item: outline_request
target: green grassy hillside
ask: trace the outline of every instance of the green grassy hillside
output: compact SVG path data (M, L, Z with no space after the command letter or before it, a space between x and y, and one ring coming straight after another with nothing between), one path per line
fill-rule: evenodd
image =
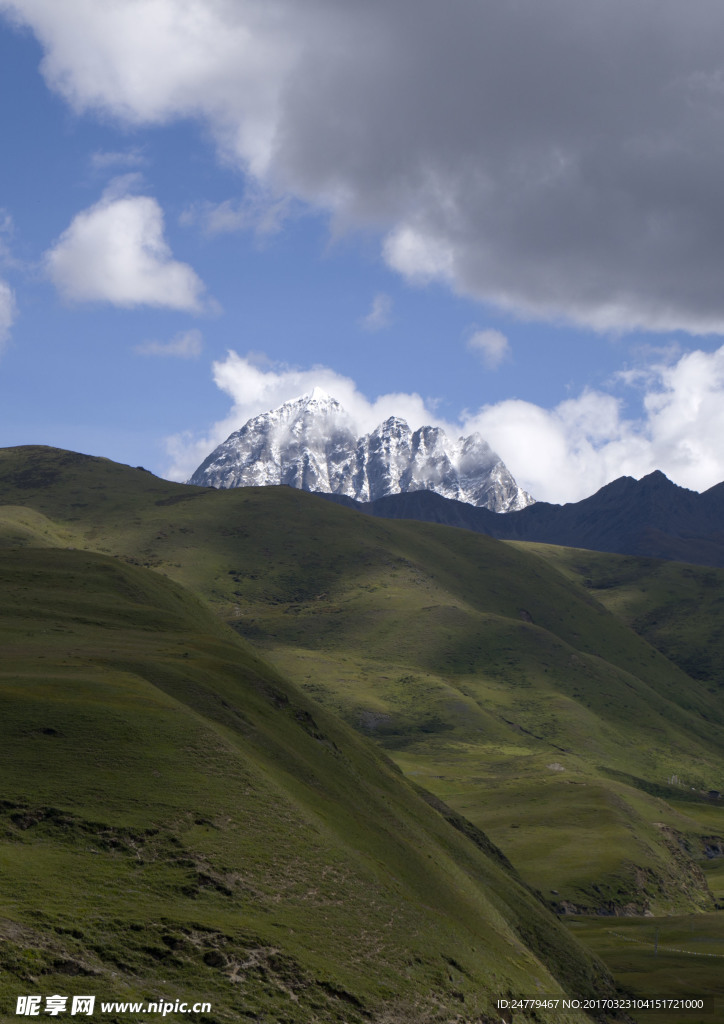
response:
M154 567L205 597L241 634L265 650L279 667L356 727L378 739L403 769L490 833L525 876L559 908L668 912L714 908L713 896L696 864L704 838L696 818L664 801L669 778L677 778L693 796L723 787L722 711L712 695L611 615L579 585L536 555L485 537L426 524L373 520L290 488L217 491L171 484L113 462L45 449L10 449L0 457L0 492L9 504L32 509L75 537L75 543Z
M105 999L211 1001L210 1021L483 1021L498 994L607 990L606 975L520 883L482 836L471 838L448 823L452 813L432 808L373 747L315 706L247 648L192 595L156 574L87 552L26 548L4 550L0 558L2 778L0 809L2 1005L9 1008L23 992L92 992Z
M724 701L724 570L627 556L609 555L551 546L517 544L518 549L531 551L547 559L560 571L582 584L607 608L692 677L705 683L710 693L718 693Z
M143 471L52 449L13 449L0 452L0 501L14 507L0 523L0 543L46 545L55 530L58 544L97 551L155 569L195 592L282 673L385 750L404 773L490 835L524 877L557 911L615 914L709 914L720 934L722 892L708 855L724 842L724 811L708 792L724 789L723 704L711 677L686 673L686 660L676 657L609 602L605 585L592 591L576 568L539 546L507 544L452 528L368 518L302 492L279 488L219 492L162 482ZM692 652L701 634L685 604L677 621L675 596L670 608ZM601 555L600 572L619 557Z

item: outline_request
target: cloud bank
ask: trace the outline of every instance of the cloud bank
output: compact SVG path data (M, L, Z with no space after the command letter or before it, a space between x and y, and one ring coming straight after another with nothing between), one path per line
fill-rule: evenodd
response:
M163 213L157 201L149 196L122 194L113 185L97 204L78 214L45 257L48 274L62 297L73 302L106 302L119 307L149 306L196 312L203 308L204 284L189 265L174 260L164 236Z
M696 350L669 362L650 363L644 371L630 376L630 383L639 389L644 412L639 418L626 418L620 399L606 392L589 390L549 411L529 402L509 400L464 413L456 423L443 420L418 394L386 394L371 400L360 392L353 381L322 365L305 370L270 363L262 357L229 352L226 358L213 364L214 383L233 400L228 417L214 425L205 436L177 435L167 441L172 462L167 473L170 479L186 480L213 448L252 417L319 386L340 401L361 433L371 430L391 414L404 417L413 429L427 423L443 427L452 438L478 431L498 453L521 485L538 499L560 503L583 499L614 478L624 475L639 477L659 468L679 485L702 491L724 479L724 449L719 441L724 435L724 346L711 353Z
M95 111L140 126L194 117L211 132L223 160L236 163L266 189L295 196L331 213L337 228L371 226L385 235L383 252L390 266L412 280L434 280L523 316L573 322L605 331L631 329L724 332L724 295L719 267L724 244L723 191L724 136L721 131L724 90L721 56L724 8L713 0L561 0L504 2L459 0L307 0L113 0L0 0L0 11L34 31L45 51L41 69L48 83L78 111ZM220 211L228 224L244 218L238 209Z

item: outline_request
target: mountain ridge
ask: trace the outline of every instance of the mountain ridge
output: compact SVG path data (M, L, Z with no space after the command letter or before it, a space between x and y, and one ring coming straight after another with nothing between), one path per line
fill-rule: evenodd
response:
M639 480L627 476L616 479L581 501L562 505L538 502L522 510L514 510L503 516L431 493L390 495L371 503L354 502L334 495L322 495L330 500L382 518L409 519L460 527L503 540L527 541L613 553L666 559L720 567L724 565L724 483L716 484L701 494L676 485L657 469Z
M404 418L391 416L369 433L357 436L351 420L340 403L316 386L313 391L253 417L209 454L188 480L191 484L221 488L283 484L318 493L339 494L359 501L373 501L390 494L427 490L499 513L526 507L534 500L519 487L503 462L478 433L451 441L440 427L424 426L412 431Z

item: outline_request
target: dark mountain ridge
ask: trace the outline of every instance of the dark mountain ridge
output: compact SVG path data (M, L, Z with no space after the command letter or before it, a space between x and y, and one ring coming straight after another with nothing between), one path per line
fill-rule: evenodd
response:
M539 502L522 510L499 514L429 492L418 492L387 496L367 504L334 495L324 497L375 516L396 519L411 519L460 527L503 540L532 541L607 552L673 560L720 567L724 565L724 482L700 494L674 484L659 470L637 480L624 476L606 485L593 495L578 502L561 505Z

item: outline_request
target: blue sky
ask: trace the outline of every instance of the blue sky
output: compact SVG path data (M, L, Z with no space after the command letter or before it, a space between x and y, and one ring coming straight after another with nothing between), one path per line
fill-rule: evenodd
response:
M722 103L720 58L710 40L724 19L712 5L695 0L684 24L674 4L634 0L624 8L593 0L519 4L514 19L494 4L450 0L444 22L432 2L309 2L304 16L287 0L116 0L0 0L0 114L5 156L0 173L0 445L47 444L102 455L184 480L215 444L252 415L319 384L336 396L365 430L392 412L460 433L481 430L520 482L538 498L575 501L623 472L638 476L660 467L680 484L701 490L724 478L724 332L722 150L717 131Z

